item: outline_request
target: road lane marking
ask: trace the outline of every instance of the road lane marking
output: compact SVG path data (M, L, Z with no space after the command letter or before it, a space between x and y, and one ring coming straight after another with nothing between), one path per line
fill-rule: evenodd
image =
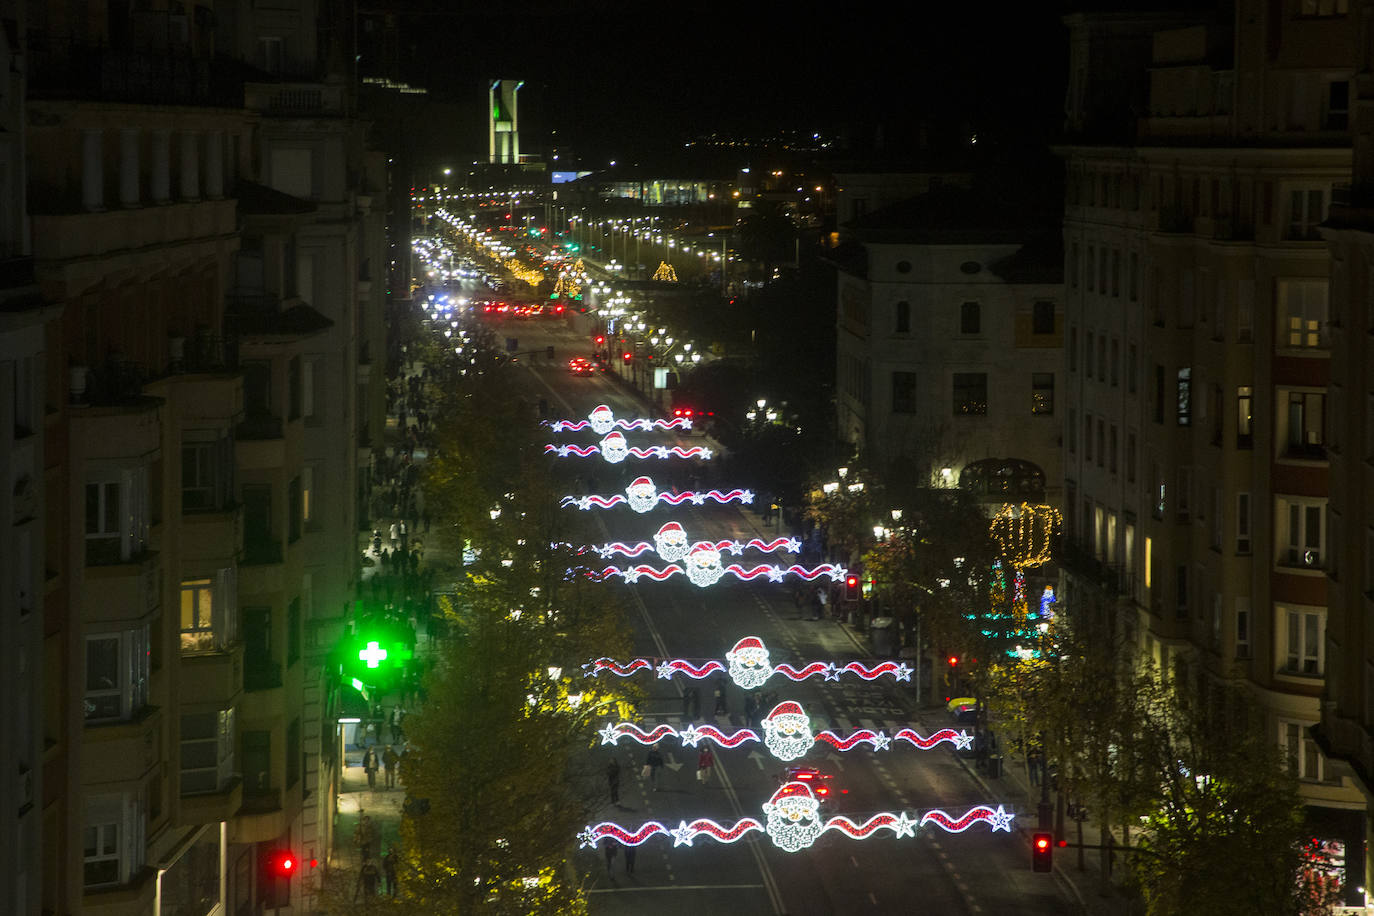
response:
M615 893L638 892L677 891L765 889L763 884L736 884L734 885L663 885L624 887L592 888L588 889L588 893Z

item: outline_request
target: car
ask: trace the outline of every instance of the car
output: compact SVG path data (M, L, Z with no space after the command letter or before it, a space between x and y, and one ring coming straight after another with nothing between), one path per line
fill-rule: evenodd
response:
M778 777L779 784L796 781L808 786L822 808L830 807L836 803L838 796L848 794L848 789L835 786L832 782L834 774L824 772L813 766L802 764L787 766Z
M946 705L947 711L951 713L956 722L967 724L977 722L977 699L972 697L957 697L949 700Z
M568 364L570 372L576 376L589 376L594 374L595 370L591 363L584 357L575 357L569 360Z

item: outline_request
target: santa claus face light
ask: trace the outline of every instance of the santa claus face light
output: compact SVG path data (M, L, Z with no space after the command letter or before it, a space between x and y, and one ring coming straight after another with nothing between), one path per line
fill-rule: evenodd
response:
M784 851L795 852L811 846L820 835L825 826L819 815L819 805L808 786L801 782L794 781L785 784L762 806L767 819L766 832L775 845Z
M599 435L606 435L614 427L615 419L609 407L605 405L599 405L592 410L588 418L591 429Z
M668 522L661 527L654 537L654 541L657 553L663 561L670 563L676 562L686 557L689 549L689 543L685 531L678 522Z
M640 513L646 513L653 509L659 498L653 481L647 477L638 477L626 489L628 503L633 510Z
M685 572L691 582L699 587L706 587L717 583L725 572L719 551L712 545L703 542L699 542L689 550L683 564Z
M729 674L735 684L745 690L754 689L763 685L773 675L773 668L770 663L768 650L758 637L745 637L737 642L733 648L725 654L729 667Z
M616 464L624 461L628 453L628 444L623 434L619 432L610 432L600 441L601 455L605 461L612 464Z
M805 755L815 743L808 717L802 707L794 701L782 701L762 721L765 745L780 760L789 761Z

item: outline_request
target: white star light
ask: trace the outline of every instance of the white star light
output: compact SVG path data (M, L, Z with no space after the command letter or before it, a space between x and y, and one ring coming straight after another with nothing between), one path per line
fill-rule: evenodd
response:
M967 750L971 748L972 740L972 736L965 731L962 731L953 738L956 749L963 750Z
M656 669L657 677L660 679L671 679L675 671L667 661L660 663Z
M770 582L782 582L785 576L785 572L779 567L775 565L769 567L768 572L768 578Z
M624 581L631 584L636 583L640 575L638 570L634 568L627 568L622 574Z
M701 454L701 458L705 460L709 460L712 456L711 450L708 448L703 448Z
M870 741L874 750L876 751L889 749L891 738L880 730Z
M672 830L672 834L674 838L674 847L683 845L691 847L693 843L694 831L687 825L685 821L681 821L678 827Z
M704 504L706 497L702 494L694 494L691 498L692 504L699 506Z
M792 538L788 540L784 548L787 552L796 553L800 551L801 547L801 543L799 539Z
M747 504L752 504L754 497L754 495L752 491L747 490L743 492L741 499L742 503Z
M683 746L688 747L695 747L699 741L703 740L706 736L696 728L695 724L689 724L687 727L679 732L679 737Z
M592 503L589 497L582 497L577 499L576 503L579 509L584 510L588 510L592 507Z
M600 669L593 663L584 663L581 667L585 676L598 677Z
M618 728L614 725L609 723L598 732L601 736L603 745L610 744L616 744L620 735Z
M743 551L744 547L739 541L732 541L727 547L727 549L732 556L739 556Z
M899 663L895 672L895 679L898 681L909 681L912 673L912 668L904 663Z
M991 828L994 832L999 830L1010 833L1010 821L1015 817L1014 813L1006 812L1003 806L999 805L997 809L988 818Z
M822 672L824 681L839 681L841 670L833 662L827 664Z
M586 848L595 848L596 844L596 840L591 828L587 827L578 834L579 847Z
M907 816L906 812L903 811L897 815L896 822L890 826L896 837L899 838L906 836L915 837L918 821Z

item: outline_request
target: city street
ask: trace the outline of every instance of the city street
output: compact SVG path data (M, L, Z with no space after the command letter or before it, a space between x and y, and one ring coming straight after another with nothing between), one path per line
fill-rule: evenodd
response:
M658 835L640 846L633 875L626 874L624 856L616 856L609 876L602 850L579 850L573 866L586 877L596 913L729 911L755 913L910 912L913 904L940 913L1062 913L1069 899L1054 877L1031 873L1028 839L1015 828L1030 828L1034 810L1022 799L988 796L947 743L925 752L903 742L877 753L863 744L843 754L820 743L801 761L833 776L834 809L860 822L875 812L939 808L956 816L977 804L1004 804L1018 815L1010 835L979 824L959 835L932 828L899 840L887 829L859 842L830 831L801 852L788 854L757 834L727 846L701 837L689 848ZM728 576L711 588L699 588L677 577L666 582L606 583L607 590L628 590L636 615L636 652L647 657L722 658L740 637L758 636L769 649L771 663L865 659L872 654L851 629L832 620L813 621L808 605L796 606L787 583L743 582ZM613 754L621 766L621 799L596 815L631 829L653 819L670 827L703 816L727 825L747 815L763 820L762 805L777 787L783 764L755 744L716 750L715 774L704 787L696 781L696 751L669 737L659 744L667 765L657 792L640 777L647 749L625 737L615 748L596 746L600 768ZM912 682L812 679L798 684L776 676L761 689L800 703L810 716L813 733L828 727L843 735L864 727L891 733L911 726L923 735L953 724L940 704L918 710ZM546 398L553 418L582 419L598 404L607 404L618 418L643 415L644 408L612 374L572 377L566 359L590 352L589 331L573 328L580 315L566 321L507 322L498 333L518 337L521 351L554 345L557 359L526 361L533 396ZM792 533L765 526L755 510L709 503L636 513L623 506L594 511L606 541L648 541L666 520L677 520L690 540L770 538ZM713 715L715 681L662 680L646 673L638 675L647 694L641 726L684 726L682 688L699 685L701 721L732 729L746 726L743 691L729 684L726 715ZM693 469L686 460L634 460L611 466L595 455L560 459L559 475L591 484L591 493L616 494L640 474L651 476L660 490L689 485ZM671 432L628 433L631 444L703 444L699 433L676 440ZM696 469L704 487L748 487L750 482L716 479L704 465ZM550 438L560 443L593 444L601 437L586 430ZM766 563L763 553L746 558Z

